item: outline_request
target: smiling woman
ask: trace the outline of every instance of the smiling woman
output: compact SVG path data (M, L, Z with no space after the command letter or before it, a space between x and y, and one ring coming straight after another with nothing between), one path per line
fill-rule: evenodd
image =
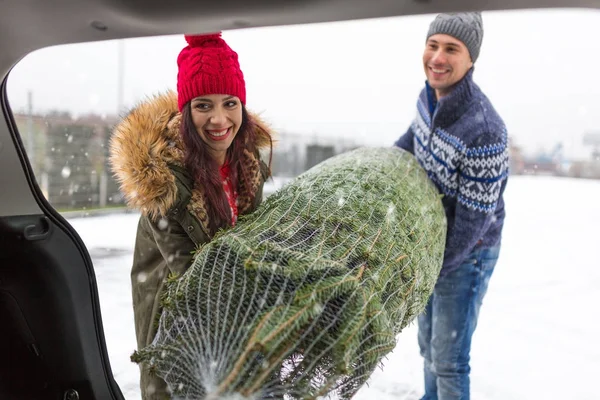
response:
M191 121L195 130L201 137L212 157L221 167L225 162L227 150L232 143L239 130L242 123L244 110L240 100L237 96L221 95L208 95L193 99L190 104L184 111L187 119L191 116Z
M218 34L185 37L188 43L178 57L179 71L177 85L178 92L160 96L137 107L118 125L111 141L111 159L114 170L130 206L142 211L135 243L133 266L131 272L135 326L138 348L143 348L151 343L156 332L156 321L161 313L160 299L163 295L166 278L171 275L182 274L189 268L194 250L210 241L219 229L236 224L238 215L251 213L262 202L262 190L265 179L270 175L270 168L260 159L259 148L271 147L271 134L257 117L248 113L245 108L246 95L244 78L235 53ZM149 372L147 365L141 367L141 390L143 399L160 399L166 396L166 383Z

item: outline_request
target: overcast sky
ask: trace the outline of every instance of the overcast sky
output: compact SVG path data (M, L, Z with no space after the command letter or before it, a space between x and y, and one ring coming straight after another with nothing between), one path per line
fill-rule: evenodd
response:
M365 143L389 145L406 130L416 112L416 100L425 80L422 64L422 56L427 28L434 15L334 23L227 31L222 35L238 53L247 84L247 107L261 113L277 130L309 136L344 136ZM520 11L484 13L484 38L480 57L475 66L475 80L488 96L507 124L510 136L531 154L543 149L550 150L561 141L568 157L587 158L592 150L581 142L585 131L600 131L600 82L597 70L600 65L599 12L590 10L553 10L549 11ZM93 112L102 114L115 113L118 107L118 41L52 47L27 55L13 70L8 81L8 98L15 112L26 110L28 90L32 91L34 112L42 112L52 109L68 110L74 114ZM125 63L123 99L127 108L148 95L176 87L176 56L185 45L183 36L175 36L126 40L124 44Z

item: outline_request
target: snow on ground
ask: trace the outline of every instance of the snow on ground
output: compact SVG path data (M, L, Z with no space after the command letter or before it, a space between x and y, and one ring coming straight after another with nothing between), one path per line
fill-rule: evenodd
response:
M479 400L544 399L571 399L586 400L599 399L595 381L600 367L600 348L596 339L600 336L600 324L597 307L600 303L600 181L591 181L545 177L516 177L510 179L505 195L507 216L503 238L503 248L483 306L473 344L471 365L472 399ZM105 334L113 373L126 399L139 399L138 368L128 359L135 346L129 275L138 214L118 214L109 216L70 219L71 223L84 240L93 259L99 288ZM416 341L416 325L412 324L399 335L396 349L355 398L359 400L418 399L422 393L422 365Z

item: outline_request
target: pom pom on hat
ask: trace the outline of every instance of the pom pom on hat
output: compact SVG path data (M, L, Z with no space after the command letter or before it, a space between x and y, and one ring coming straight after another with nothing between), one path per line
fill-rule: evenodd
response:
M186 42L192 47L198 47L207 46L211 43L217 44L219 45L226 44L222 38L221 32L216 33L207 34L199 35L184 35Z

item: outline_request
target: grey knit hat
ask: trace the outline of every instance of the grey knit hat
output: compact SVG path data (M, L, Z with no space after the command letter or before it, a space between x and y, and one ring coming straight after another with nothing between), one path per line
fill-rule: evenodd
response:
M431 24L427 36L427 40L431 36L437 34L447 34L463 42L469 51L472 61L475 62L478 58L483 37L483 24L482 17L480 12L439 14Z

